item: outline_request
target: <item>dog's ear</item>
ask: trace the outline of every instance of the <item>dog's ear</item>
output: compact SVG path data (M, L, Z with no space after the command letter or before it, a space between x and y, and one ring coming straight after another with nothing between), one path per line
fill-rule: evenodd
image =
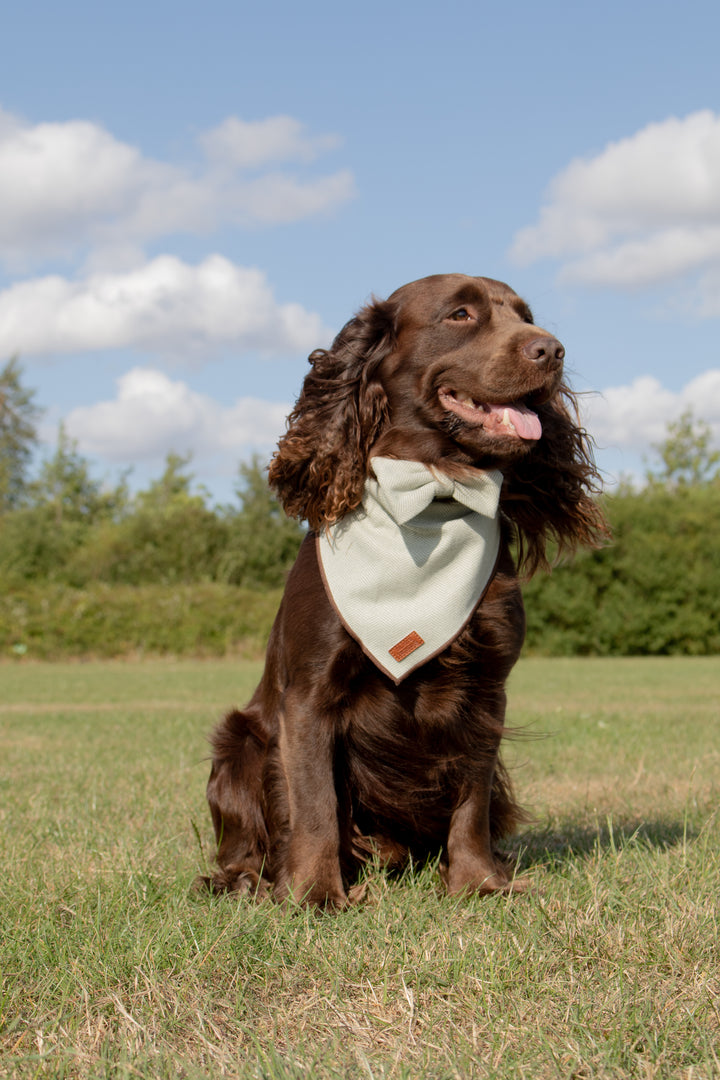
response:
M549 568L547 546L550 541L556 545L558 557L579 547L599 547L610 539L610 530L597 498L601 489L600 476L594 463L591 438L579 423L576 396L563 384L553 399L538 408L543 430L542 437L533 451L506 471L503 489L503 511L515 527L519 566L528 577L540 567Z
M288 426L270 466L269 480L288 514L306 521L316 530L334 522L360 503L367 470L369 453L387 417L387 399L379 377L380 362L393 350L396 333L396 306L388 301L372 301L342 328L329 350L318 349L310 355L311 370L306 377L298 400L288 419Z

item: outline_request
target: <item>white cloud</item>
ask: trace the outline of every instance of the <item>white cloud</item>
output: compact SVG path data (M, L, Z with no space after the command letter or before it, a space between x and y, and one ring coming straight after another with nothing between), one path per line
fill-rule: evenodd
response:
M688 382L680 391L675 392L663 387L657 378L647 375L636 378L631 384L607 388L598 396L587 396L582 399L584 420L600 448L623 448L631 450L647 450L651 445L663 442L666 437L668 423L677 420L686 409L691 408L696 419L706 422L712 430L715 440L720 444L720 369L710 369Z
M145 157L137 148L121 142L97 124L82 120L28 125L0 109L0 256L7 262L31 266L32 260L77 252L86 245L140 244L151 238L179 232L209 232L224 224L277 224L333 209L354 195L353 175L345 169L326 175L301 177L287 172L246 176L244 170L291 161L307 163L336 142L333 136L307 136L301 124L289 117L275 117L249 124L233 116L197 139L204 156L192 169Z
M224 348L270 352L305 352L328 341L330 334L319 317L295 303L278 304L263 271L237 266L220 255L211 255L197 265L190 265L173 256L163 255L123 273L95 273L75 282L57 275L17 283L0 293L0 355L32 355L134 347L166 354L189 355Z
M602 286L642 286L669 280L720 262L720 117L707 109L681 119L673 118L649 125L632 136L608 145L597 157L575 160L553 180L538 223L518 231L510 254L520 263L529 263L548 256L562 259L562 278Z
M250 123L235 117L229 117L216 127L200 136L200 143L209 159L218 164L244 169L255 168L273 162L295 160L306 162L312 161L322 152L336 147L340 140L335 136L310 136L305 133L304 125L290 116L281 115Z
M237 184L232 192L228 193L226 202L234 222L238 224L280 224L293 222L309 216L322 213L348 200L354 194L354 184L351 173L345 170L306 184L299 183L295 178L278 173L270 174L244 184Z
M81 451L115 462L133 463L156 459L171 450L182 452L190 449L201 455L215 452L242 453L250 449L272 447L282 433L290 405L251 398L240 398L227 407L205 395L194 391L184 382L171 379L165 374L155 369L135 367L118 380L117 398L72 410L65 420L68 434L78 442Z

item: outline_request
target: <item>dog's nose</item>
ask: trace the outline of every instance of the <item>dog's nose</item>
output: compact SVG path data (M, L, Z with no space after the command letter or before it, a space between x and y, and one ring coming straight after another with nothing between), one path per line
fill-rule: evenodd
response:
M556 371L561 367L565 352L563 345L555 338L550 336L544 336L530 340L523 345L521 351L526 358L551 371Z

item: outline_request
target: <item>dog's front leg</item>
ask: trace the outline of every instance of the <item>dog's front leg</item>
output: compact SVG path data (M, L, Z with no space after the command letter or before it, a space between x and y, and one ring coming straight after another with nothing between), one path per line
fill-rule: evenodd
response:
M281 767L287 786L289 817L289 833L276 878L275 895L281 900L291 897L299 902L324 908L343 908L348 902L340 871L340 843L338 819L338 808L333 769L334 734L332 721L297 699L299 695L288 693L281 716L279 750Z
M503 867L497 863L492 851L490 832L490 802L494 770L494 761L486 767L484 776L478 777L470 793L454 812L451 819L447 843L447 870L445 876L448 891L451 895L474 892L482 894L508 889L510 881Z

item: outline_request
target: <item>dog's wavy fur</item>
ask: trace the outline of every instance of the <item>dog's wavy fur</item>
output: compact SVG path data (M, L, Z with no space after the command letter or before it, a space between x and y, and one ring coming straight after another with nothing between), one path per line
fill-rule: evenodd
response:
M312 352L310 370L270 468L270 481L288 514L308 522L311 531L300 550L269 640L264 677L247 708L230 713L216 730L208 796L218 843L218 869L210 883L214 889L294 899L325 907L343 907L358 895L352 888L359 866L374 852L388 865L440 855L441 872L451 893L518 887L492 845L524 819L498 755L505 714L505 681L521 650L525 620L517 576L548 567L550 556L603 542L608 530L594 496L599 484L588 437L579 424L575 397L562 377L563 348L551 334L534 325L527 305L504 283L461 275L438 275L405 285L385 301L372 301L344 326L329 349ZM421 461L455 477L491 467L502 470L501 549L495 576L469 624L447 649L396 686L376 668L342 626L324 591L313 537L360 504L372 454ZM533 410L542 424L541 438L521 438L488 408L507 403L512 409Z

